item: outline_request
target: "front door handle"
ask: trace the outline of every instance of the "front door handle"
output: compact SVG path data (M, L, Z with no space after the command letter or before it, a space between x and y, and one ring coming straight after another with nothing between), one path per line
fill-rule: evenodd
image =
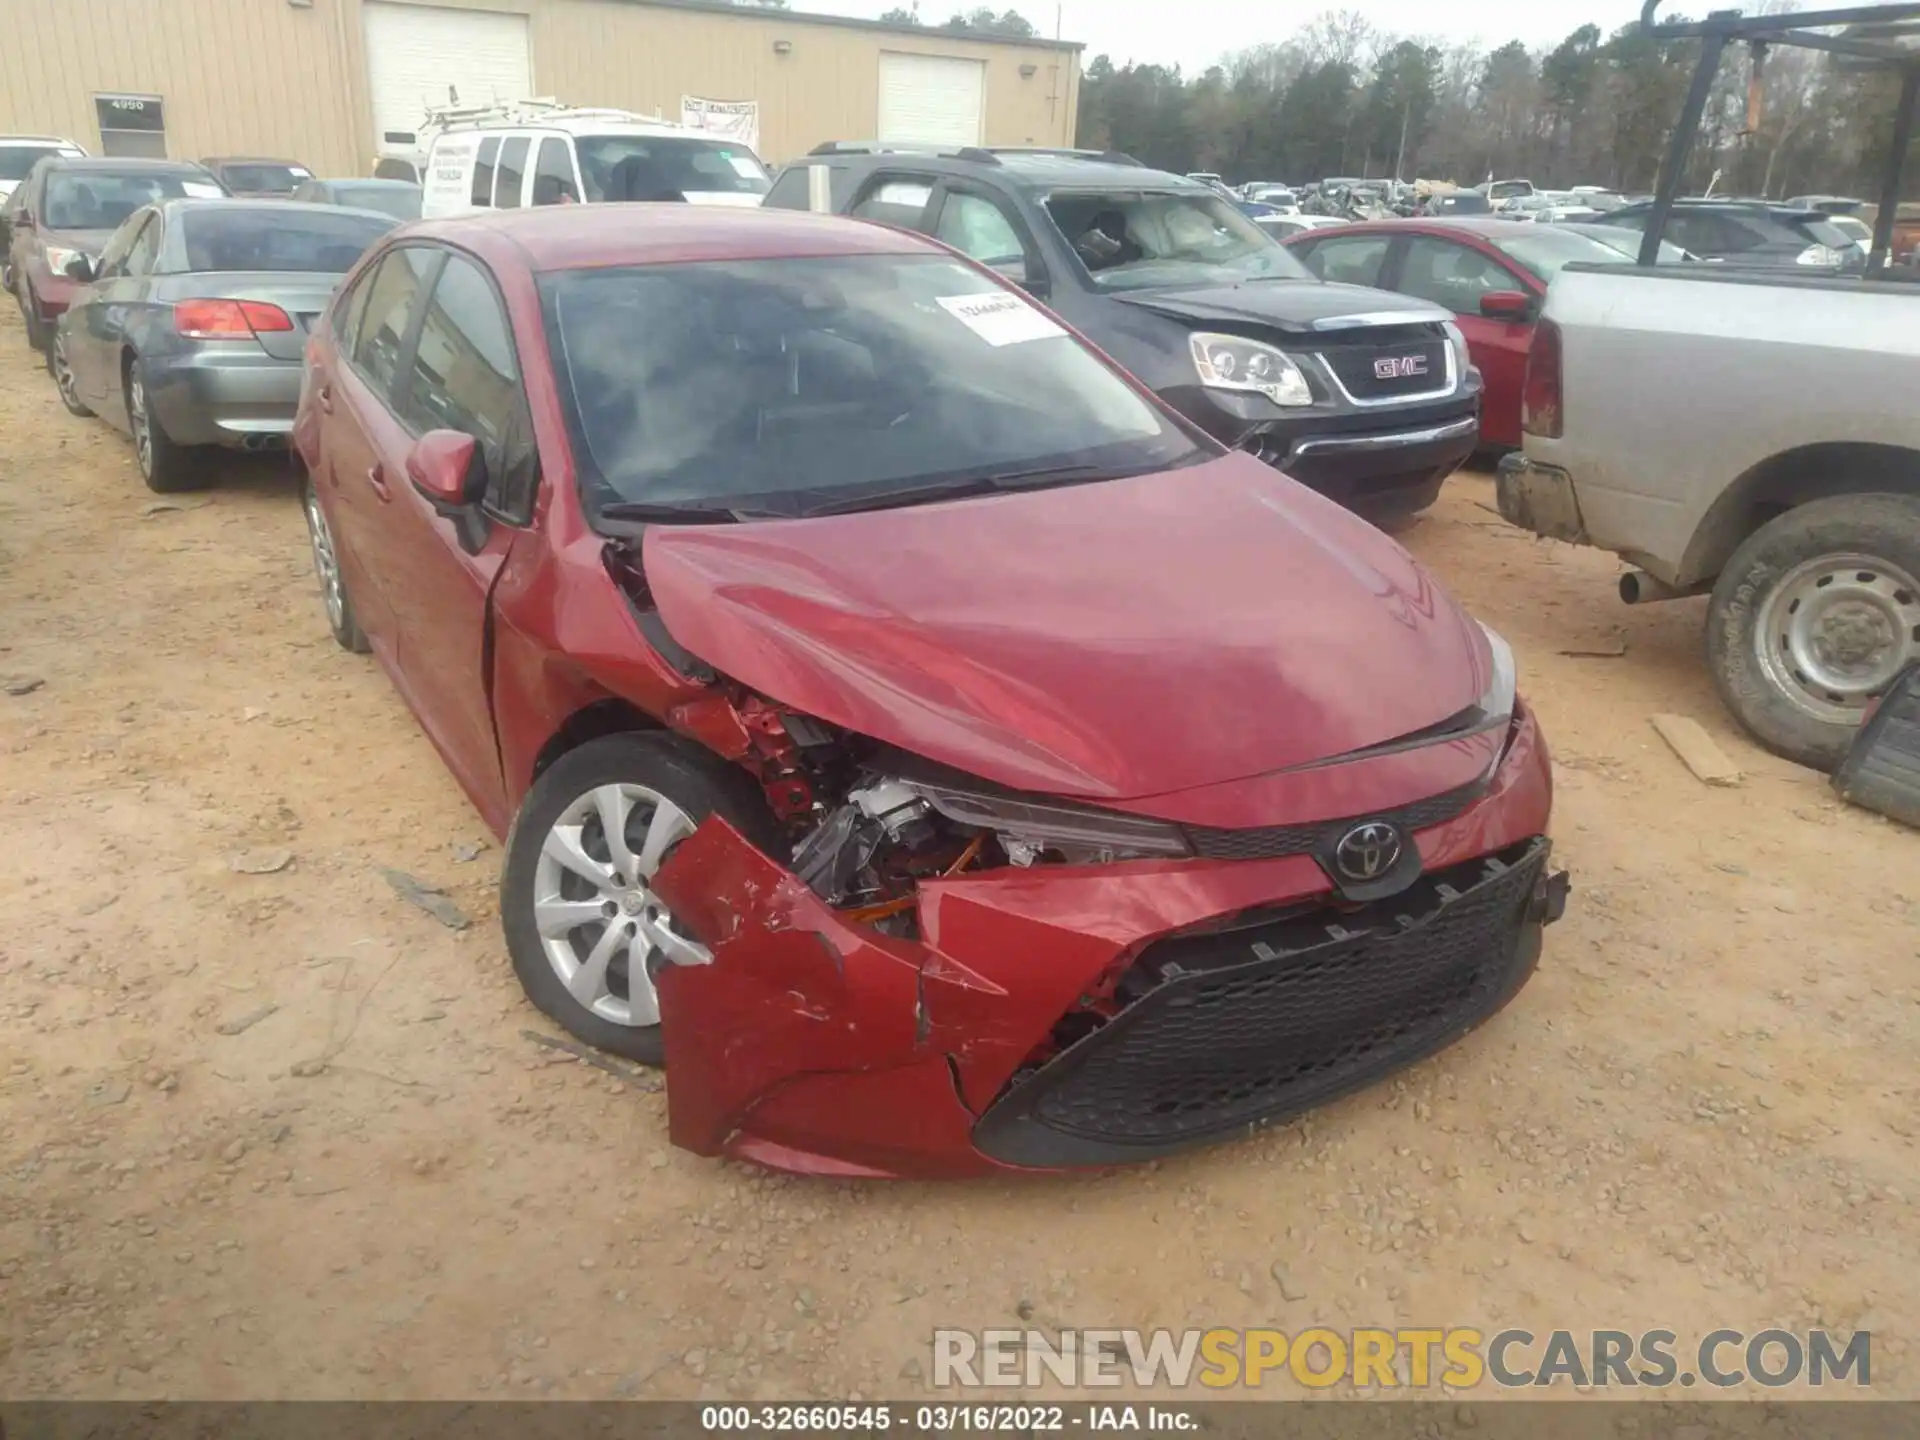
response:
M377 463L366 471L369 483L378 498L383 502L391 501L391 494L382 465Z
M331 414L333 410L331 391L328 385L322 383L315 389L315 402L320 411L324 414Z

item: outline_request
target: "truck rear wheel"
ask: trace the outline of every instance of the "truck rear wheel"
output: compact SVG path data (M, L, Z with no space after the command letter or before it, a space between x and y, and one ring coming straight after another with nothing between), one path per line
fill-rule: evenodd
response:
M1794 508L1756 531L1733 555L1715 584L1707 620L1706 645L1710 667L1723 700L1757 740L1777 754L1827 772L1837 766L1854 739L1869 702L1881 695L1906 664L1920 659L1920 498L1891 493L1834 497Z

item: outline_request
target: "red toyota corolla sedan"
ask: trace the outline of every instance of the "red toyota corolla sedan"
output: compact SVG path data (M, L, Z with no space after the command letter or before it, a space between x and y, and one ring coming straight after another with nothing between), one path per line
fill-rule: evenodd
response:
M511 960L533 1003L591 1045L668 1067L671 1137L691 1150L819 1174L945 1176L1111 1164L1237 1134L1352 1089L1442 1047L1497 1010L1526 981L1567 884L1549 865L1550 763L1503 642L1463 613L1395 541L1248 456L1224 452L1015 289L927 239L831 216L677 206L585 206L498 213L397 231L350 275L312 339L295 443L308 471L307 518L333 633L349 649L372 649L506 850L500 904Z
M1554 273L1574 261L1604 264L1626 263L1621 250L1574 227L1478 217L1375 221L1306 231L1285 242L1314 273L1326 279L1368 285L1432 301L1452 311L1467 341L1470 358L1484 379L1480 436L1485 447L1516 447L1521 443L1520 406L1526 362L1539 309Z

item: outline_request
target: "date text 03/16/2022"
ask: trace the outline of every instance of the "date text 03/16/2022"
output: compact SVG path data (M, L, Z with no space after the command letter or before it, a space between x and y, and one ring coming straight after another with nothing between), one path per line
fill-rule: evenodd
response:
M954 1432L1017 1433L1084 1431L1147 1431L1182 1433L1200 1430L1203 1422L1190 1409L1164 1404L1106 1404L1066 1406L1050 1404L849 1404L707 1405L699 1410L702 1431L773 1434L859 1431L937 1434Z

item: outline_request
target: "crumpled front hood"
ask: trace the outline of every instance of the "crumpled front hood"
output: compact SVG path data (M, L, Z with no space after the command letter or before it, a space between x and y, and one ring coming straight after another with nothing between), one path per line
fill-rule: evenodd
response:
M1140 799L1311 763L1422 730L1472 705L1490 677L1490 653L1474 625L1401 546L1369 525L1244 454L1174 471L1096 484L816 519L648 529L643 546L644 572L665 626L682 646L736 680L798 710L1005 786L1093 800Z
M1183 320L1208 324L1256 324L1299 334L1327 333L1330 323L1346 317L1405 313L1405 324L1440 324L1451 317L1429 302L1365 287L1305 280L1262 280L1206 287L1117 292L1114 299Z

